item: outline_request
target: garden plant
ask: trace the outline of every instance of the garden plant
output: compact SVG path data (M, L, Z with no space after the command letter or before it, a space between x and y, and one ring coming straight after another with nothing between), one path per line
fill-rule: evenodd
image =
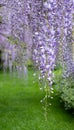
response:
M1 122L0 126L2 130L30 130L28 129L37 130L41 130L45 129L50 130L69 130L74 129L72 114L74 114L74 56L74 0L0 0L0 91L0 112L2 113L0 118ZM44 115L44 120L42 114L42 110ZM57 124L60 119L61 123ZM43 120L39 125L41 119ZM65 110L71 110L66 112ZM34 120L36 117L36 123ZM9 123L10 119L12 123ZM71 124L68 126L68 122ZM45 119L45 124L43 123ZM31 127L29 126L31 122ZM26 121L29 119L29 122ZM52 125L55 123L55 126ZM12 120L13 116L14 120ZM48 123L50 124L48 127ZM63 119L62 114L64 117ZM72 121L71 123L70 118ZM4 116L3 114L4 111ZM33 124L34 121L34 126Z

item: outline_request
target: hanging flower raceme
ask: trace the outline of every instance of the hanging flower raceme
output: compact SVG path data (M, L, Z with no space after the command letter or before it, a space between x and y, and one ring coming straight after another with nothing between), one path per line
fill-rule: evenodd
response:
M54 77L53 71L55 66L56 54L56 50L57 44L59 37L59 25L57 23L59 15L59 13L57 18L56 19L58 7L57 6L57 2L56 0L52 1L54 0L49 0L47 1L42 3L42 8L40 9L42 9L39 13L39 17L37 17L37 15L36 15L32 18L38 21L35 22L37 22L35 26L34 27L35 27L33 31L34 37L33 42L34 40L34 48L35 46L34 53L34 61L35 59L37 66L38 64L39 72L40 70L39 80L41 83L41 90L42 88L45 92L46 93L45 96L41 102L43 101L47 103L44 104L46 104L44 110L47 106L48 107L49 104L47 102L49 101L47 101L51 94L52 92L53 94L53 90L52 86ZM38 12L36 9L37 12L34 12L37 14ZM38 7L37 5L36 7ZM33 26L33 24L31 25ZM58 28L56 27L58 26ZM57 28L57 31L56 29Z
M40 78L43 79L47 79L45 80L49 81L49 86L52 86L52 81L53 77L52 79L53 76L52 71L54 70L55 62L55 50L56 42L55 35L55 31L54 27L53 22L55 22L54 15L53 16L53 11L55 7L55 1L53 4L53 1L46 1L48 2L43 2L42 9L40 13L39 14L40 17L38 17L40 19L37 21L36 28L35 27L36 31L34 33L34 39L35 37L34 41L36 45L36 48L34 50L34 55L36 63L38 63L39 69L41 73L39 74L41 74L39 78L40 80ZM50 13L50 17L49 15L49 11L51 11ZM35 18L37 19L37 17Z
M2 35L2 40L4 41L1 41L2 45L1 46L1 50L3 47L2 54L3 52L2 57L4 62L3 63L4 70L7 70L5 69L9 68L10 72L14 71L14 70L18 72L19 71L24 75L20 76L22 77L27 74L25 72L26 68L25 70L26 66L25 68L26 56L25 57L26 53L25 36L24 26L25 27L28 21L25 16L26 8L25 9L24 4L26 7L26 3L25 0L19 1L21 0L12 0L14 1L10 0L11 1L7 0L8 1L4 0L1 0L0 3L0 4L4 5L2 7L2 12L3 22L1 31ZM21 70L23 71L20 71Z
M74 8L74 4L73 0L69 0L68 4L66 0L62 2L62 6L63 8L62 12L63 16L63 24L62 22L63 26L62 24L63 30L63 41L62 39L63 45L62 43L63 51L63 62L64 76L66 78L70 76L70 74L71 76L73 72L74 74L74 64L72 50L73 36L72 38L73 23Z

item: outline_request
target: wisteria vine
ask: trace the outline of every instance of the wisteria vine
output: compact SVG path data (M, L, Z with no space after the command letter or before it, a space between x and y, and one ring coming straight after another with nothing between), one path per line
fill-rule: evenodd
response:
M25 47L25 43L28 48L27 51L27 56L31 54L33 51L33 59L39 70L39 76L38 78L40 83L40 89L45 91L45 97L40 101L45 103L44 109L46 110L49 107L47 106L52 104L48 103L49 96L52 100L52 93L54 92L53 88L54 74L54 69L58 60L59 59L60 59L64 73L63 74L64 78L66 78L74 74L74 61L72 52L73 40L73 33L74 19L73 21L74 13L74 0L27 0L15 0L11 1L1 0L1 4L6 4L4 8L8 10L8 21L10 22L6 22L7 20L5 16L4 15L5 19L4 19L6 23L8 28L7 29L5 25L3 25L4 31L8 31L8 34L5 34L9 37L11 34L18 44L14 45L9 44L9 42L0 35L1 39L4 40L3 42L7 49L11 50L11 53L13 62L16 58L21 66L25 64L25 62L26 58L24 53ZM8 63L8 52L5 52L6 56L5 67ZM12 64L9 63L10 67L10 72ZM1 45L1 46L5 47L2 45Z

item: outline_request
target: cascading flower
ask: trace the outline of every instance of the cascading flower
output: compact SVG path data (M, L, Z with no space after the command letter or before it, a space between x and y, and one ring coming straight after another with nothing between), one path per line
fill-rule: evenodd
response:
M55 66L56 54L56 50L59 34L59 26L58 28L58 30L56 26L58 26L57 22L57 17L56 19L57 13L57 4L56 0L54 1L52 1L48 0L48 1L41 3L41 7L42 7L39 13L38 14L39 7L37 1L34 6L34 4L33 2L34 8L34 9L32 7L32 12L34 11L34 14L32 19L32 23L30 23L33 30L33 36L34 34L33 40L34 50L34 54L33 58L35 61L39 69L40 73L39 78L40 83L41 81L41 89L45 90L45 96L41 102L43 101L45 102L45 106L44 109L47 109L48 105L48 101L47 101L51 94L52 92L53 94L53 89L52 87L54 75L53 72ZM36 13L35 10L35 5L36 5L37 10L36 8Z
M63 23L62 21L63 26L62 24L63 30L63 37L62 41L63 45L62 43L63 50L63 54L62 52L63 56L63 62L64 76L65 78L70 76L70 74L71 76L73 72L74 74L74 64L72 50L73 37L72 36L73 24L73 20L74 8L74 4L73 0L69 0L68 4L66 0L62 2L62 6L63 8L62 12L63 16Z
M10 45L7 40L0 36L5 47L12 52L5 52L6 60L4 65L5 65L9 64L10 72L12 69L12 62L16 59L18 64L17 69L19 69L22 73L21 69L24 68L25 61L28 54L31 50L30 48L32 47L33 55L33 59L35 62L39 70L39 80L41 84L41 90L45 90L45 96L41 102L45 101L45 111L48 106L48 101L49 95L51 99L53 98L51 94L53 93L53 89L52 84L53 86L54 75L53 70L54 72L55 65L59 58L62 63L64 73L64 77L66 78L73 74L74 77L74 61L72 51L73 36L72 35L72 29L74 25L73 21L74 13L74 0L25 0L9 0L1 0L0 2L1 4L5 3L5 11L3 15L4 17L4 22L6 23L6 27L5 24L3 27L7 33L8 34L5 35L10 36L11 33L12 39L16 40L16 44L14 45ZM25 41L27 46L28 46L27 42L28 43L30 44L28 48L26 58L24 53L25 47L24 43ZM10 53L11 53L12 58L11 60L11 56L8 60L9 54ZM23 44L20 44L22 40ZM61 49L58 48L61 46Z

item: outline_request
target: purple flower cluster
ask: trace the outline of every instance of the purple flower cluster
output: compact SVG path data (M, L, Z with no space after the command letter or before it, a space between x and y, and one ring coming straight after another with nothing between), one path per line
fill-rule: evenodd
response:
M12 59L16 59L15 58L17 54L17 60L21 65L24 64L25 64L25 59L29 59L26 57L29 57L31 53L30 53L33 49L33 58L37 65L40 71L40 74L39 79L43 80L45 84L49 84L49 86L52 86L53 80L54 75L53 72L57 59L59 53L58 52L61 43L61 52L60 56L62 57L62 63L65 77L74 72L74 64L72 50L73 37L72 34L73 23L74 7L74 0L68 0L70 1L64 0L26 0L12 0L0 0L0 4L4 4L2 15L3 15L3 20L5 24L1 25L0 24L1 32L2 33L7 36L13 36L14 40L17 38L18 45L10 45L7 40L4 36L0 35L2 42L0 42L1 45L3 42L3 48L5 45L8 50L10 49L12 53ZM25 57L24 46L25 48L25 43L28 48L27 50L27 54ZM14 51L17 47L17 52ZM23 42L23 45L20 43ZM14 48L16 48L15 49L11 49ZM30 49L31 47L32 49L32 50Z
M71 76L73 72L74 74L74 66L73 53L72 49L73 45L73 37L72 33L73 29L73 22L74 8L74 1L73 0L69 0L67 3L67 0L63 1L65 2L62 2L62 7L63 7L61 11L63 16L63 20L62 25L63 31L62 46L63 54L62 52L63 58L63 63L64 77L66 78L70 76L70 74Z
M21 67L22 68L24 68L26 59L25 45L25 41L27 41L24 39L27 39L25 32L26 29L23 28L25 28L27 23L26 22L27 20L25 18L25 13L26 9L25 9L24 5L26 6L25 0L22 1L18 0L17 1L15 0L11 1L13 0L8 1L8 0L7 1L1 0L0 3L0 4L4 4L4 5L1 9L1 14L0 14L2 17L3 22L0 26L0 39L1 37L0 46L1 44L0 49L1 49L3 54L2 53L2 58L4 62L3 61L4 68L5 70L8 66L11 72L12 70L16 65L16 69ZM18 66L20 67L17 67Z
M33 40L34 54L33 58L36 63L38 67L40 72L39 79L41 83L41 87L44 88L45 88L46 94L47 95L53 83L54 76L53 72L56 62L59 53L58 51L61 44L60 60L62 63L64 74L65 77L69 77L69 75L74 74L74 64L72 47L73 39L72 34L73 24L74 6L74 1L72 0L67 1L67 0L64 1L60 0L61 1L55 0L48 0L40 4L41 6L41 10L38 14L39 6L38 8L38 3L33 3L33 4L35 8L35 4L37 9L38 10L33 10L35 15L33 15L32 23L33 35ZM48 90L48 86L50 86L49 88ZM53 92L52 89L51 92Z
M57 7L56 1L53 2L52 0L50 1L43 2L42 9L39 14L39 15L38 19L39 18L35 27L36 30L34 36L35 47L34 52L34 60L35 60L37 65L38 65L40 72L39 80L44 80L44 84L48 83L50 87L51 86L52 86L54 74L53 75L54 66L55 68L56 51L55 52L57 45L57 41L55 35L57 35L56 32L56 26L57 24L55 19L56 13L56 5ZM36 18L37 20L37 17Z

